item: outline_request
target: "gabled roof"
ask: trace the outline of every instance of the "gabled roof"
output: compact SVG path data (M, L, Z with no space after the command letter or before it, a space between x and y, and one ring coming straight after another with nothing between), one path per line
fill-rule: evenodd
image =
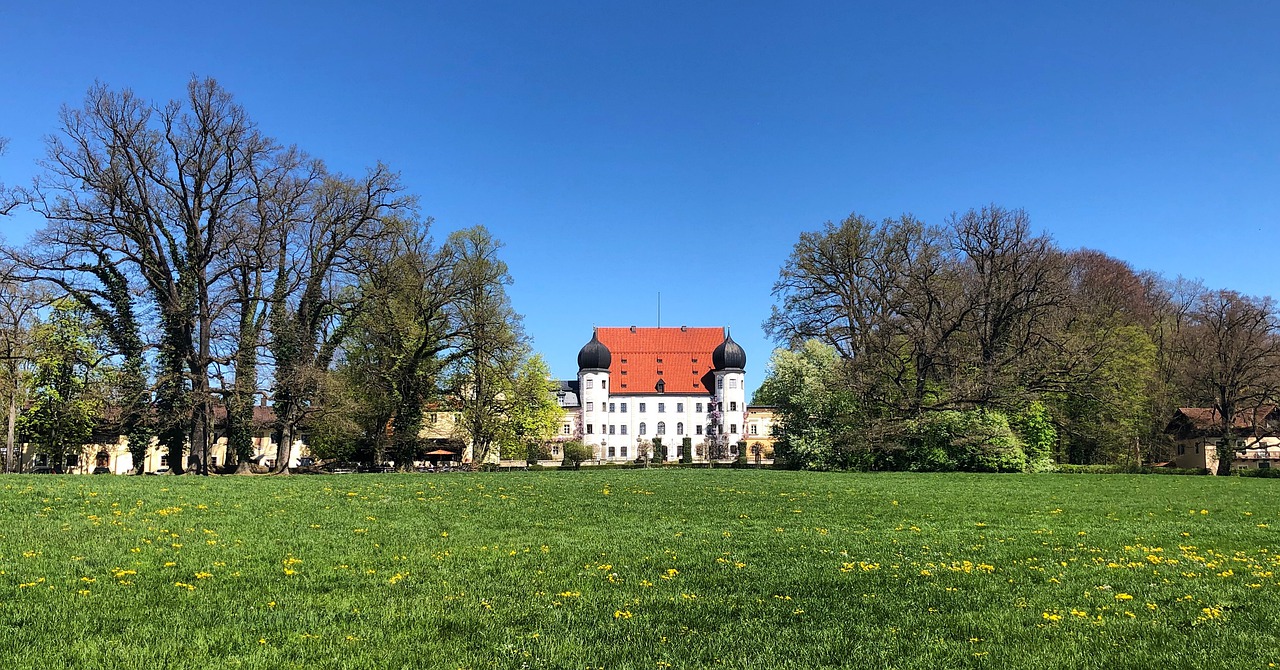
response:
M580 406L579 396L580 392L579 388L580 384L578 380L555 380L555 393L558 405L564 408L574 408Z
M1206 436L1220 436L1222 432L1221 427L1221 417L1215 408L1195 408L1187 407L1176 410L1164 432L1179 437ZM1257 408L1244 409L1237 412L1233 418L1232 427L1243 434L1254 435L1274 434L1280 427L1280 416L1275 405L1264 405Z
M611 327L597 329L596 336L611 352L609 395L655 394L659 379L663 382L664 394L673 395L710 394L714 392L714 383L712 353L725 339L724 329L683 327L651 328Z

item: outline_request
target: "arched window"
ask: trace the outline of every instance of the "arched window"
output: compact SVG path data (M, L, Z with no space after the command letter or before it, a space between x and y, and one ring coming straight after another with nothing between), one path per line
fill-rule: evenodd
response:
M676 434L679 435L684 435L684 426L682 422L681 423L677 423L676 430Z
M640 422L638 429L638 435L645 435L647 432L647 427L645 422Z
M666 431L666 423L661 421L657 423L656 434L661 435L665 435Z

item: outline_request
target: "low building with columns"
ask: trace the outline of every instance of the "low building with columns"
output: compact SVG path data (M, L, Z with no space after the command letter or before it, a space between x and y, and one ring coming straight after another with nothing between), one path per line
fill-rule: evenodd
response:
M736 455L737 445L746 432L745 351L731 338L728 329L683 327L646 328L634 327L595 328L592 339L578 352L578 382L569 389L577 403L577 421L566 418L561 431L571 430L594 450L597 459L605 461L631 461L642 455L654 457L647 445L660 438L669 461L679 460L686 437L698 461L713 455L726 458Z

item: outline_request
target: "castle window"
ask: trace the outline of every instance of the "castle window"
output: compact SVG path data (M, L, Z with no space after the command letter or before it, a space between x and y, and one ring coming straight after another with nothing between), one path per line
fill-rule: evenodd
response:
M620 449L620 455L623 459L628 457L628 447L623 445Z
M593 434L593 430L594 426L593 424L587 424L586 427L586 433L589 434Z
M586 389L590 389L594 388L594 380L590 378L589 377L586 381Z
M622 435L626 435L627 433L627 427L629 427L625 424L621 424L623 425L620 425L620 434Z
M610 458L614 458L616 454L615 453L616 448L613 446L609 446L607 451L609 459Z
M640 404L639 402L639 407L638 412L642 413L646 412L646 403L641 402Z
M624 401L624 403L620 403L620 411L625 413L626 411L627 413L627 405Z
M609 428L608 433L611 435L615 434L615 425L609 425Z
M572 434L571 433L571 428L570 424L567 423L562 425L562 433L566 435Z
M608 407L609 407L608 411L612 413L616 411L616 404L614 403L609 403Z
M659 402L658 404L657 410L660 414L665 412L665 403Z
M699 413L703 412L703 406L701 402L695 404L695 411Z
M684 426L682 422L678 423L677 422L676 430L676 434L679 435L684 435Z
M717 388L719 389L723 389L724 382L723 378L719 378L721 379L717 379Z
M593 403L594 402L587 402L586 405L586 411L592 411L594 410Z
M735 379L730 379L729 381L728 388L731 389L736 389L737 387L737 380Z
M736 434L738 431L738 427L736 423L730 425L730 431L728 431L732 434Z
M684 404L682 403L677 403L676 406L676 411L679 412L684 412Z
M699 424L695 426L695 434L698 435L702 435L703 433L703 426Z
M645 435L647 432L647 426L645 422L641 422L638 427L638 435Z
M666 426L665 422L660 421L657 425L656 432L659 435L665 435L666 431Z
M730 411L736 411L737 409L737 405L736 401L730 401Z

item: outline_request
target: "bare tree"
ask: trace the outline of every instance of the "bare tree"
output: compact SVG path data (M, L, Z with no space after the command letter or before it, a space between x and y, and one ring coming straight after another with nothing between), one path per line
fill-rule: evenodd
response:
M260 134L239 105L213 79L190 81L185 99L158 106L145 102L129 90L115 92L100 84L91 88L81 109L63 108L61 133L49 139L44 175L35 182L35 206L50 222L49 239L70 245L87 236L96 251L122 263L135 273L158 311L160 336L157 378L157 405L160 436L175 474L185 470L182 455L188 441L193 451L192 465L201 468L207 457L212 409L209 375L213 352L217 259L234 213L251 196L247 169L259 156L276 150L272 142Z
M260 351L266 344L264 337L272 301L283 300L293 280L289 262L291 241L297 241L296 231L308 213L313 190L323 177L323 166L292 148L262 156L248 166L252 198L238 210L221 246L225 251L215 261L226 281L222 289L220 321L227 322L219 331L225 339L226 356L219 360L218 370L229 363L233 375L219 374L221 393L226 409L227 465L238 464L237 473L249 473L255 430L254 411L259 391Z
M1048 236L1031 234L1029 216L1022 210L1008 210L992 205L950 217L948 224L954 248L960 255L965 271L963 299L967 317L965 329L976 358L967 361L976 373L967 380L969 397L978 405L1000 404L1019 401L1008 396L1021 390L1041 390L1050 380L1051 368L1044 365L1043 355L1052 350L1055 331L1050 322L1055 312L1066 304L1066 275L1061 256Z
M21 200L18 192L7 189L1 181L0 183L0 216L7 215L20 204ZM0 137L0 156L3 156L7 150L9 139L5 137Z
M1222 438L1217 444L1218 474L1228 475L1237 449L1236 436L1242 436L1236 420L1244 416L1256 416L1262 404L1276 401L1280 382L1280 324L1273 299L1247 296L1228 290L1202 292L1195 301L1179 334L1179 348L1185 362L1183 372L1187 384L1212 406L1216 413Z
M15 435L16 422L26 387L23 379L32 362L31 337L38 310L49 302L46 296L27 283L12 280L12 264L0 265L0 365L3 365L4 395L7 402L7 420L6 449L3 465L5 473L15 471L16 442Z
M397 228L387 223L413 211L417 203L404 193L397 174L380 163L359 179L327 174L313 190L308 200L308 211L284 243L288 250L287 273L278 275L269 301L268 326L275 374L273 396L278 435L277 452L273 468L276 473L287 473L293 443L318 391L321 377L329 368L350 326L360 298L355 290L361 275L379 258L385 258Z

